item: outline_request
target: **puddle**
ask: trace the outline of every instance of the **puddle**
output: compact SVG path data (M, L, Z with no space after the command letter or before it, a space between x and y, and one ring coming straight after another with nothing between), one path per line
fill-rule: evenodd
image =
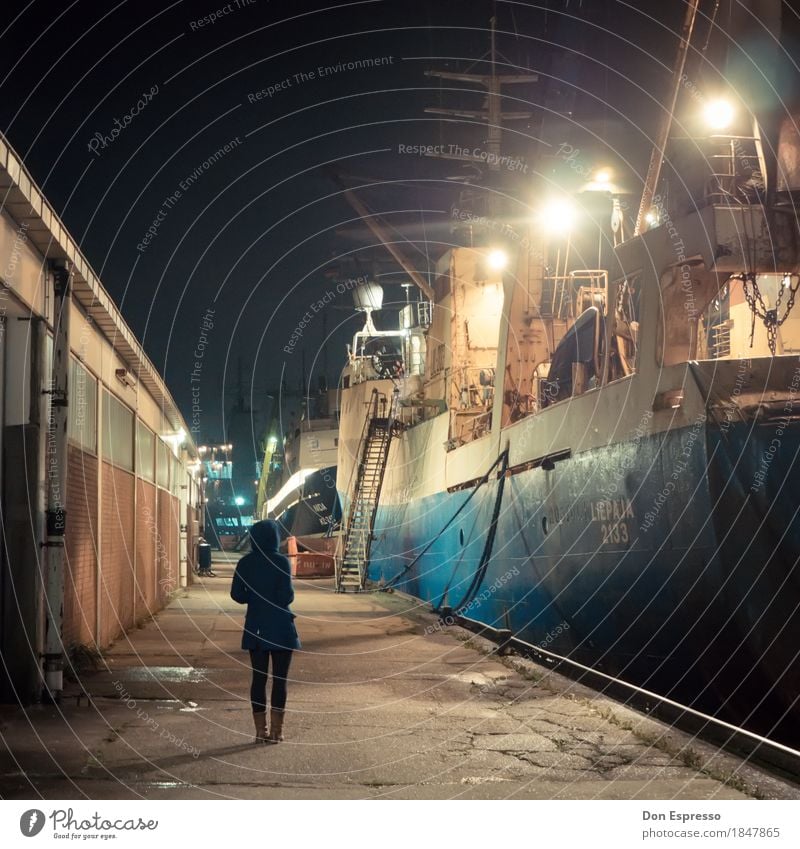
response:
M142 786L157 789L173 789L185 787L191 787L192 785L186 782L174 781L152 781L150 782L145 782L137 783L137 786L141 787Z
M459 681L463 683L472 684L479 686L495 686L497 681L493 678L479 672L471 671L448 675L450 679Z
M153 680L158 682L179 683L199 683L205 680L209 670L204 668L169 666L149 666L144 667L134 667L128 668L123 672L119 672L118 677L124 680L141 682Z

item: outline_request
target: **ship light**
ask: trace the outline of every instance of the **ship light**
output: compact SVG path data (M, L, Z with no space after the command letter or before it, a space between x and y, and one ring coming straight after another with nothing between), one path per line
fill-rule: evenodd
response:
M611 179L611 173L610 169L601 169L594 174L594 182L602 186L609 186Z
M245 501L244 497L240 496L236 496L234 500L236 506L243 506L245 502Z
M729 101L722 99L716 99L708 102L705 106L703 111L705 120L709 127L714 130L723 130L729 128L734 119L735 111L733 106Z
M651 209L645 216L645 221L649 227L653 227L659 224L659 215L657 210Z
M576 214L574 205L568 200L564 198L555 198L548 202L541 211L540 216L540 221L543 227L549 232L553 234L559 234L566 235L571 229L575 220Z
M487 262L490 269L494 271L501 271L506 268L508 261L508 256L506 252L500 249L494 249L487 255Z

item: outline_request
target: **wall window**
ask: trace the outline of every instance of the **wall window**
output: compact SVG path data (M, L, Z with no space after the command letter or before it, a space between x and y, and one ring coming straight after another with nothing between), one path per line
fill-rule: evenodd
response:
M157 450L157 480L158 486L169 489L170 475L170 463L171 453L167 445L160 439L156 440Z
M137 469L141 477L151 482L155 482L155 434L145 425L139 420L137 420Z
M103 420L102 435L102 449L103 457L116 465L128 470L133 471L133 445L134 415L132 411L118 400L110 393L104 390L102 416Z
M185 475L180 460L171 454L172 466L171 491L173 495L180 496L181 492L180 486L185 483Z
M97 453L97 382L93 375L75 358L70 358L68 393L68 438L87 451L93 453Z

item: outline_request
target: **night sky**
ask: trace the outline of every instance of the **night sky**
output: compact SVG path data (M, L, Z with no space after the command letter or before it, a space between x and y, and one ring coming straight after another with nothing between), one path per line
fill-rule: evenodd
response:
M0 126L67 225L191 421L191 379L204 320L207 328L200 384L203 439L221 438L222 413L234 402L241 373L245 398L257 408L284 381L298 387L303 374L313 387L321 374L336 382L349 336L360 324L345 293L314 315L290 353L283 351L303 315L336 284L331 274L385 274L388 301L403 298L396 268L370 264L377 253L360 250L375 242L341 196L332 168L354 176L356 184L379 182L359 195L409 240L408 251L424 274L452 238L446 221L457 192L449 177L465 175L464 166L400 152L400 146L445 143L479 146L485 131L468 121L441 122L424 111L427 106L480 106L480 98L424 74L432 69L487 71L488 21L496 13L501 71L539 73L540 82L515 88L509 108L533 112L504 135L504 151L530 164L528 173L505 175L522 215L542 181L561 181L568 188L595 166L610 165L635 206L658 114L668 85L683 3L552 0L545 3L378 0L331 4L258 0L223 3L68 2L51 4L36 1L9 5L1 38ZM580 152L571 159L555 154L564 143ZM347 63L376 59L371 67L347 69Z

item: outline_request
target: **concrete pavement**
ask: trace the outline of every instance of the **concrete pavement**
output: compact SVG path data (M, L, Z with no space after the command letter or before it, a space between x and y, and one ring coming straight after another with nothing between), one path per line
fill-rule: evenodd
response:
M99 670L82 674L80 684L92 698L76 703L77 684L59 707L0 708L0 795L5 798L297 798L554 798L729 799L755 796L800 798L797 787L774 778L525 661L508 662L481 652L482 641L456 629L433 631L434 618L400 595L336 595L329 582L296 581L295 613L304 648L295 654L291 669L284 744L255 747L248 697L248 656L239 648L244 610L228 597L233 564L216 561L216 578L203 579L183 592L153 620L122 638L104 655Z

